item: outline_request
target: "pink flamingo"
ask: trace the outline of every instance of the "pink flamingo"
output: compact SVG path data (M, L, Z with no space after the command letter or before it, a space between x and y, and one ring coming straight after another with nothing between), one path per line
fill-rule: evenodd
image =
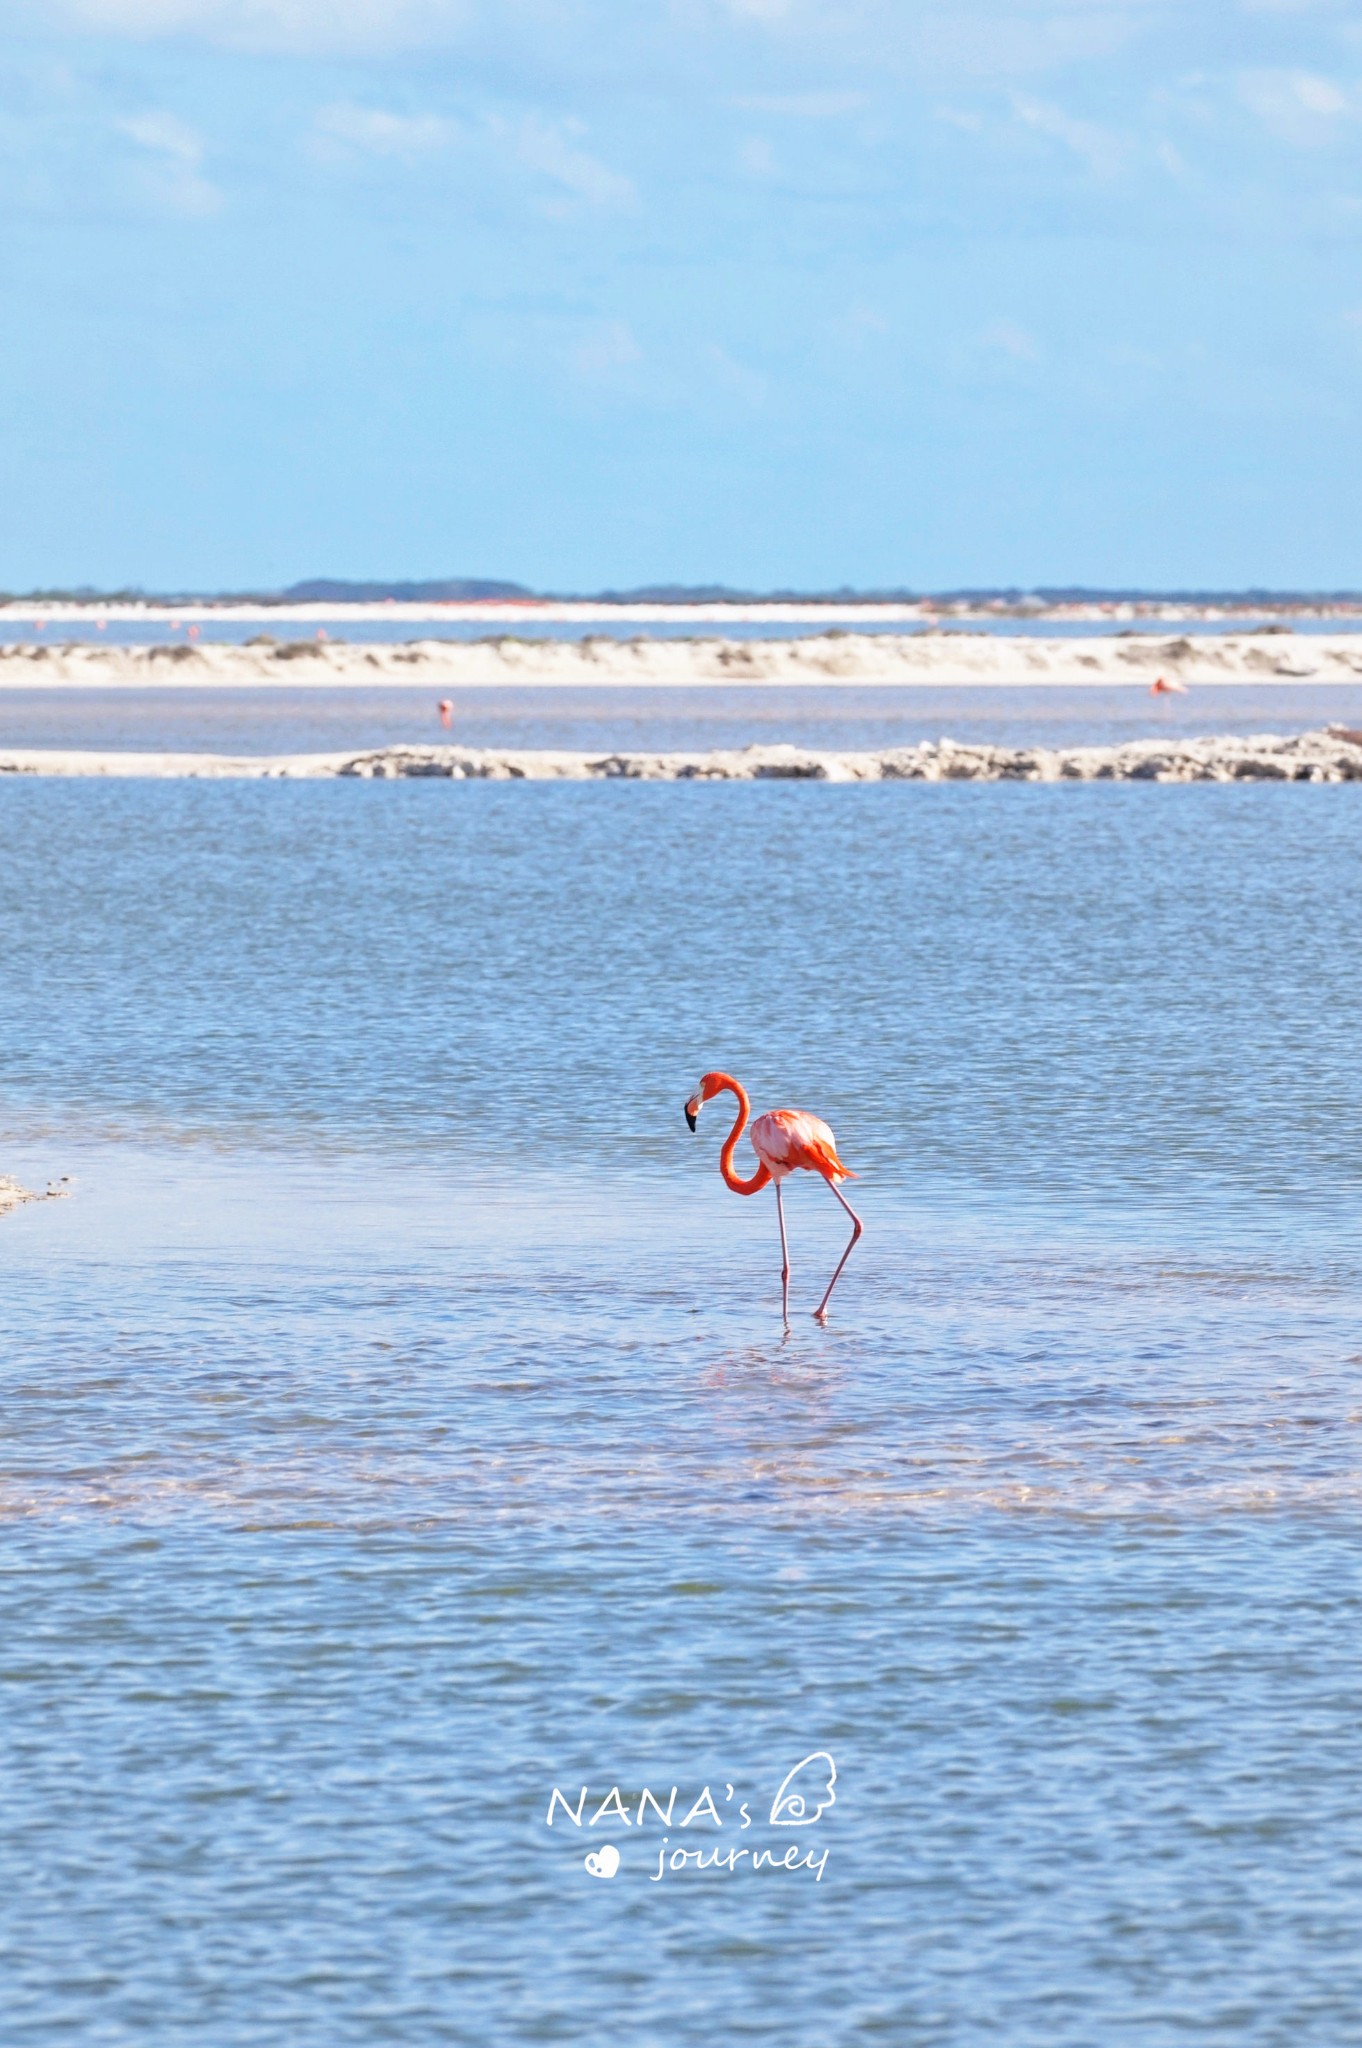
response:
M788 1328L790 1267L781 1186L783 1179L796 1169L820 1173L852 1221L852 1234L814 1316L825 1324L831 1294L864 1227L840 1191L837 1182L856 1177L839 1159L833 1134L826 1122L808 1112L783 1108L763 1114L751 1124L750 1141L758 1159L758 1171L746 1180L733 1171L734 1149L747 1124L751 1101L740 1083L723 1072L709 1072L703 1076L697 1093L684 1105L687 1124L695 1132L700 1107L726 1089L738 1099L738 1113L720 1154L720 1171L727 1186L740 1195L752 1195L774 1182L782 1251L782 1289L784 1322Z
M443 728L447 730L451 729L453 705L452 700L439 700L437 707L440 722Z

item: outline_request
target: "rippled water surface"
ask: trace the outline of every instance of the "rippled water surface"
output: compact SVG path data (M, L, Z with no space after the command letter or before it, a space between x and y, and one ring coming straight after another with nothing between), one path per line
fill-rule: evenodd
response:
M1287 683L1201 686L1180 697L1153 699L1147 685L695 686L474 686L455 691L449 730L440 723L439 707L449 685L431 681L420 687L218 686L0 688L0 747L269 754L450 741L488 747L679 751L785 742L829 749L875 749L949 737L973 743L1039 746L1117 744L1135 739L1311 730L1334 722L1362 724L1362 684Z
M1362 2038L1362 1582L1361 800L1353 788L45 784L0 788L0 1170L68 1193L0 1218L2 1981L8 2039L167 2045L549 2042L1342 2043ZM821 1331L808 1314L844 1242L844 1217L821 1184L790 1189L796 1327L782 1339L774 1210L719 1184L720 1106L691 1138L680 1102L711 1063L833 1122L868 1229ZM835 1802L801 1830L769 1819L784 1774L815 1751L836 1759ZM623 1859L608 1881L583 1866L607 1842ZM555 1784L583 1815L544 1824Z

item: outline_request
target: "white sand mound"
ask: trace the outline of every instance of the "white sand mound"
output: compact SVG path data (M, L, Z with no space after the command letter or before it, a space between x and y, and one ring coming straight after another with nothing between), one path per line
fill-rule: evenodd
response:
M1124 780L1175 782L1259 780L1330 782L1362 780L1362 735L1336 730L1297 734L1144 740L1113 747L1013 748L942 740L873 752L831 752L784 745L759 745L740 750L682 753L591 753L442 746L404 746L340 753L259 757L24 750L0 752L0 775L224 779L429 778L468 780L839 781L1059 781Z
M24 1188L18 1180L8 1175L0 1174L0 1217L27 1203L60 1198L69 1191L63 1186L49 1186L44 1192L40 1193Z
M1057 639L950 632L883 635L831 632L799 638L755 640L586 637L579 640L526 639L508 635L483 640L370 644L307 640L135 647L77 644L0 646L0 686L305 685L416 683L442 689L501 683L583 685L815 684L1148 684L1158 676L1196 685L1266 681L1354 682L1362 679L1362 634L1237 633L1171 637L1164 633Z

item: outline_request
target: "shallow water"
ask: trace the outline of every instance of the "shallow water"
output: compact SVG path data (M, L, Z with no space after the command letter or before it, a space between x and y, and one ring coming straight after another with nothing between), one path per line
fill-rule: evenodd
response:
M189 627L172 618L109 619L101 626L97 612L78 618L0 616L0 645L174 645L197 639L205 643L242 644L261 637L282 641L317 638L316 618L330 616L333 625L320 636L366 645L419 640L474 642L509 638L538 641L724 638L738 640L813 638L832 631L897 635L927 630L1026 638L1072 638L1123 637L1167 631L1190 636L1235 632L1323 635L1354 629L1359 616L1355 607L1319 617L1297 617L1287 626L1276 616L1247 612L1202 619L1150 616L1137 625L1118 625L1107 619L976 617L957 623L948 615L931 625L899 617L857 618L851 626L833 622L746 619L720 620L548 620L519 615L512 620L452 618L438 610L425 618L350 618L343 613L311 610L306 619L202 618Z
M866 686L656 687L481 686L456 691L449 730L439 723L440 686L223 687L0 689L0 747L275 754L445 741L486 747L680 751L778 743L842 750L885 748L941 738L1005 745L1059 746L1113 744L1145 738L1313 729L1331 723L1362 724L1362 684L1216 685L1163 701L1152 699L1146 686Z
M0 1964L13 2039L171 2044L576 2041L1320 2043L1359 2038L1362 1314L1359 810L1353 788L266 785L41 784L0 789L0 1168L71 1191L0 1220L4 1579ZM690 1137L679 1105L711 1062L834 1123L868 1228L822 1332L807 1314L842 1245L842 1213L817 1184L790 1190L797 1326L781 1340L774 1214L718 1183L719 1108ZM786 1847L769 1805L788 1768L817 1749L836 1758L836 1803L796 1839L828 1850L825 1869L656 1872L661 1825L587 1824L612 1785L717 1803L667 1845ZM552 1787L590 1794L582 1826L544 1824ZM582 1867L603 1839L624 1857L608 1883Z

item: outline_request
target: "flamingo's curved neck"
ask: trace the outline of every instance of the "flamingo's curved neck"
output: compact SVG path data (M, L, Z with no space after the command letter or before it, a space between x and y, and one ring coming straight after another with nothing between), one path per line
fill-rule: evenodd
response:
M737 1116L720 1154L720 1170L726 1185L733 1191L742 1195L752 1195L766 1186L771 1178L768 1167L760 1163L755 1174L746 1180L734 1171L733 1156L738 1142L746 1127L750 1110L750 1101L741 1084L731 1077L724 1075L719 1077L721 1089L727 1089L736 1096L738 1104Z

